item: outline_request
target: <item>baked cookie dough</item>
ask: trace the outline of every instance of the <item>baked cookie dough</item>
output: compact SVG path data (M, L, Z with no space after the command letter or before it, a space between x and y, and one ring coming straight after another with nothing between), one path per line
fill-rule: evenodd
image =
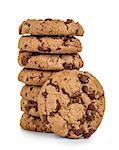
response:
M83 67L83 62L81 58L78 54L66 55L40 55L37 53L24 52L20 52L19 55L18 59L19 65L20 65L25 68L29 68L43 70L57 70L72 69L70 70L75 69L81 69L79 68Z
M82 137L87 138L91 136L96 130L100 124L103 117L104 112L105 108L105 101L104 92L102 87L96 78L89 73L87 72L83 72L76 70L64 70L53 75L47 80L41 88L37 100L38 104L38 108L41 119L46 122L46 124L51 126L51 130L55 133L63 137L74 138L78 138Z
M55 72L50 71L46 71L31 69L22 69L18 76L18 80L28 85L31 85L42 86L47 79L54 73L56 72L54 71Z
M34 52L49 54L68 54L77 53L81 51L82 49L82 48L81 44L79 40L73 37L52 37L44 36L46 37L36 36L22 36L19 41L18 47L21 51Z
M37 102L32 101L22 98L20 104L22 112L23 110L26 114L27 113L32 116L39 117L40 117L39 114L37 104Z
M51 132L51 128L49 127L48 129L48 126L46 127L45 123L42 121L41 120L39 117L34 117L26 113L24 113L21 118L20 123L20 125L23 129L31 131L46 132Z
M27 20L22 22L22 23L19 28L19 34L24 34L41 35L56 35L61 36L59 35L70 36L82 36L84 33L84 31L82 27L78 22L74 22L73 20L69 19L65 20L67 21L59 20L53 19L55 20L49 19L41 20L40 18L39 20L33 19L29 19Z
M30 86L27 85L23 86L21 91L20 94L24 99L26 99L36 102L37 100L37 98L39 94L39 92L41 88L40 86Z

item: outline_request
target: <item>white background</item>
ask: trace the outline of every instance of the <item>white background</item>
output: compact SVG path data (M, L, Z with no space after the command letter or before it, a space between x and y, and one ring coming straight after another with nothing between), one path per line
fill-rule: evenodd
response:
M19 150L24 149L31 150L35 149L52 150L71 149L75 150L79 149L88 150L96 149L97 150L106 149L110 150L119 148L119 85L119 18L119 7L118 0L32 0L0 0L0 149L14 149L14 148ZM100 127L94 135L90 138L86 140L81 139L77 140L72 140L58 137L52 134L47 134L37 133L25 131L20 129L19 125L19 121L21 114L19 106L20 97L19 95L22 85L21 83L17 81L17 75L21 69L18 65L17 60L18 50L17 46L19 37L18 32L18 28L21 22L29 18L55 18L64 19L71 18L75 20L80 22L83 26L85 30L85 35L80 38L82 42L83 46L83 50L81 55L85 63L83 70L87 70L97 77L101 83L104 87L106 98L106 108L105 115Z

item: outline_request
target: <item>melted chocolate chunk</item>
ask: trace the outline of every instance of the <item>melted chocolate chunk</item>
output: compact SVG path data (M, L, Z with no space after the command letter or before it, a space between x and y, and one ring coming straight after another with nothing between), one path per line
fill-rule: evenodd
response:
M43 93L42 94L46 99L48 94L46 91Z
M79 79L82 84L88 83L90 81L88 79L89 77L85 75L81 75L80 74Z
M91 103L92 104L88 105L88 110L96 111L94 110L96 110L94 105Z
M89 99L95 99L95 92L91 93L87 95L91 98Z
M25 109L28 113L31 108L30 106L26 105L25 108Z
M94 112L90 110L87 109L86 114L87 115L86 120L88 121L92 121L94 118Z
M90 129L88 133L85 133L83 134L84 138L89 138L95 131L92 129Z
M64 63L63 66L65 69L70 69L70 71L73 67L73 65L71 63L67 64L69 63Z
M82 124L86 123L85 122L85 118L84 117L79 120L81 123Z
M28 61L28 57L23 57L23 59L21 59L21 61L22 65L26 65Z
M83 103L81 96L80 91L78 91L72 95L71 98L71 103Z
M81 129L75 130L73 130L74 134L78 136L83 134L84 131L82 127Z
M69 38L64 38L63 41L63 46L67 46L66 47L70 44L68 44Z
M68 24L73 22L73 20L71 19L67 19L65 23Z
M82 89L83 92L87 94L88 92L88 87L87 86L83 86Z

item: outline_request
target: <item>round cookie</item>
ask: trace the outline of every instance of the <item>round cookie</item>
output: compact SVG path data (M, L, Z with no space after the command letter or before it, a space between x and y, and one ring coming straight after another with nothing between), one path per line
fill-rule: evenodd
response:
M20 65L25 68L37 69L42 70L56 70L54 71L58 70L71 69L78 69L82 67L83 67L83 62L81 58L78 54L66 55L44 55L36 53L24 52L20 52L18 58L19 65Z
M68 36L82 36L84 33L84 31L82 27L78 22L74 22L73 20L69 19L68 19L65 21L56 19L52 20L54 19L47 19L43 20L39 19L40 20L32 19L28 19L25 21L23 21L19 28L19 34L24 34L41 35L54 35L63 36L61 35Z
M20 126L25 130L33 131L42 132L52 132L50 127L47 126L47 128L44 122L42 121L41 120L39 117L34 117L26 113L24 113L21 118L20 121Z
M22 36L19 41L18 47L21 51L34 52L49 54L68 54L77 53L81 51L82 49L82 47L80 41L74 37L51 37L47 36L43 37L39 36Z
M82 137L87 138L91 136L96 130L101 122L101 121L103 117L105 106L105 101L103 88L94 76L87 72L83 72L76 70L65 70L54 74L47 80L41 88L38 98L37 98L39 114L40 114L42 120L45 121L47 125L50 125L53 132L63 137L74 138L78 138Z

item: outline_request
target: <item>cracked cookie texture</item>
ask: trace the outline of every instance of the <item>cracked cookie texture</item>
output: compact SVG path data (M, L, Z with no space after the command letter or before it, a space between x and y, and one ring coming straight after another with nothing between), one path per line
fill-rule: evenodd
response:
M35 69L44 70L55 70L55 71L57 70L72 69L70 70L74 69L78 69L82 67L83 67L83 62L81 58L78 54L66 55L40 55L37 53L21 52L20 51L18 58L19 65L20 65L25 68Z
M29 113L24 113L21 118L20 121L20 125L23 129L31 131L44 132L51 132L51 128L49 126L49 129L47 125L47 128L45 124L40 118L41 117L34 117L28 114Z
M51 19L47 19L43 20L39 19L40 20L33 19L29 19L25 21L22 21L24 22L20 25L19 30L19 34L24 34L41 35L56 35L63 36L61 35L66 36L82 36L84 33L84 31L82 27L78 22L74 22L73 20L69 19L65 20L67 21L53 19L55 20Z
M18 48L22 51L32 52L36 52L45 54L49 53L47 54L70 54L79 52L83 49L82 48L80 41L77 38L73 37L55 37L57 36L53 37L45 36L44 37L38 36L22 36L19 41Z
M96 130L100 124L103 117L104 112L105 108L105 101L104 92L102 87L99 82L94 76L87 72L84 72L76 70L65 70L54 74L47 80L41 88L39 94L37 101L38 103L38 110L41 118L48 126L50 125L52 131L57 134L63 137L74 138L80 138L82 137L87 138L91 136Z

